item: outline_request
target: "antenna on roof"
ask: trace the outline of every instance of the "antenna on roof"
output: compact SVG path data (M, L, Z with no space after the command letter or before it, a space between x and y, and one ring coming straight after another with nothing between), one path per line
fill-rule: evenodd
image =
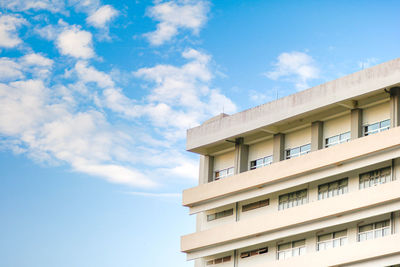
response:
M276 101L278 98L278 88L276 88Z

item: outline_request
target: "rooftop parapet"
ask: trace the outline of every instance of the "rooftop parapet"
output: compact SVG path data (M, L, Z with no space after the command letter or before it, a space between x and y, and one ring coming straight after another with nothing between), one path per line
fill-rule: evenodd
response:
M186 150L202 154L207 154L207 147L224 143L225 140L239 137L245 134L250 134L269 126L289 120L294 120L320 112L334 106L355 103L358 99L367 97L385 89L389 89L400 84L400 58L398 58L375 66L343 77L311 88L282 98L238 113L231 115L222 114L212 118L201 125L187 130L187 139Z

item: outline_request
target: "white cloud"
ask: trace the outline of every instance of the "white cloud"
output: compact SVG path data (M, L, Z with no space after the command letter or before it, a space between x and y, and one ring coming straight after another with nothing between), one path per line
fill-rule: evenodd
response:
M39 80L24 80L0 85L0 134L8 139L8 144L15 147L14 151L25 152L37 160L54 160L70 164L74 170L103 178L111 182L125 184L140 187L153 187L158 184L134 168L123 165L124 159L129 158L129 152L125 147L129 139L127 135L111 127L102 113L93 110L83 111L74 111L73 107L56 95Z
M181 198L182 195L179 193L161 193L143 192L126 192L124 193L137 196L148 197L152 197L169 198Z
M93 57L94 53L92 45L92 34L87 31L81 30L76 26L71 26L73 27L67 28L58 35L56 42L61 54L71 56L76 58L80 58L87 59Z
M12 81L25 78L28 73L34 77L39 77L44 78L48 75L51 68L53 64L53 61L39 54L31 53L17 59L13 59L4 57L0 59L0 81Z
M362 69L368 68L374 65L378 62L378 59L376 58L368 58L366 59L358 62L358 66L361 70Z
M22 57L22 61L23 61L25 65L29 66L33 66L50 67L53 65L53 60L47 58L39 54L35 53L29 53L31 54L26 54L26 55Z
M313 58L305 53L299 52L293 51L295 52L289 52L283 53L279 55L277 61L274 65L275 69L265 74L267 77L273 80L277 80L281 78L286 78L295 83L296 89L301 90L309 88L308 81L314 79L319 78L319 69L315 66Z
M106 74L95 69L94 67L88 66L88 63L84 61L78 61L75 66L75 70L78 75L79 79L85 83L93 82L97 84L98 87L105 88L110 87L114 87L114 83L109 75Z
M0 6L4 8L10 9L10 10L18 12L30 10L48 10L53 13L60 12L64 10L64 0L3 0L1 1L0 2Z
M159 127L171 127L175 129L177 136L184 136L184 129L197 125L208 117L221 113L223 108L228 113L236 112L236 106L230 99L218 92L218 90L209 88L209 84L213 77L209 64L211 59L210 55L205 54L193 49L187 49L182 53L182 57L190 61L180 67L169 65L160 65L150 68L142 68L135 72L134 75L144 79L154 86L147 98L149 104L145 107L146 113L152 120L155 125Z
M98 9L86 19L87 23L95 27L100 28L104 28L113 18L117 16L118 12L116 9L115 9L110 5L104 5Z
M180 29L187 29L192 31L196 35L207 20L207 15L209 8L208 2L204 1L168 1L170 2L159 3L148 9L148 16L158 21L157 27L156 31L145 34L152 45L160 45L170 40L176 35L177 35Z
M0 79L1 81L8 80L12 80L19 79L24 77L24 74L22 73L20 64L8 58L0 58Z
M12 48L22 43L22 41L19 37L17 31L20 26L27 24L27 21L23 18L19 16L15 15L2 15L0 12L0 47L11 48Z

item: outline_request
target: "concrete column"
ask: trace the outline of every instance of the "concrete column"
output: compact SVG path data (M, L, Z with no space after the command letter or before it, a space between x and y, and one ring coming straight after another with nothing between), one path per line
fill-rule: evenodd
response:
M400 98L400 87L394 87L396 88L391 88L390 93L390 110L391 128L393 128L399 126L400 126L400 110L399 106Z
M249 149L247 144L246 146L244 143L244 139L242 138L237 138L235 144L235 153L234 170L235 174L238 174L244 172L248 170L248 153Z
M199 185L207 183L212 181L213 179L213 170L214 158L213 156L205 155L200 155L199 174Z
M321 121L314 121L316 122L312 122L311 129L311 151L315 151L323 148L323 122Z
M362 129L362 109L357 108L351 110L351 138L352 140L362 137L363 132Z
M277 162L281 161L285 159L285 154L284 156L285 151L284 150L285 148L284 143L285 139L285 135L281 133L277 133L279 134L275 134L273 138L273 162Z

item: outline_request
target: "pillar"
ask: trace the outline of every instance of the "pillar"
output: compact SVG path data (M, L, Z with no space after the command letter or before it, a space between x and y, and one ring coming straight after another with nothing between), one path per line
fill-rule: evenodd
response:
M395 87L390 89L390 111L391 129L400 125L400 111L399 107L400 91L400 87Z
M351 110L351 138L352 140L362 137L363 132L362 129L362 109L357 108Z
M316 121L312 123L311 128L311 151L315 151L323 148L323 122L321 121Z
M200 155L199 178L199 185L210 182L213 180L213 168L214 158L213 156L205 155Z
M234 170L235 174L238 174L244 172L248 170L248 152L249 150L248 145L244 145L244 140L241 136L241 138L237 138L235 142L235 153Z
M281 133L277 133L279 134L275 134L273 138L273 162L277 162L281 161L285 159L285 157L284 152L285 154L284 147L284 141L285 135Z

